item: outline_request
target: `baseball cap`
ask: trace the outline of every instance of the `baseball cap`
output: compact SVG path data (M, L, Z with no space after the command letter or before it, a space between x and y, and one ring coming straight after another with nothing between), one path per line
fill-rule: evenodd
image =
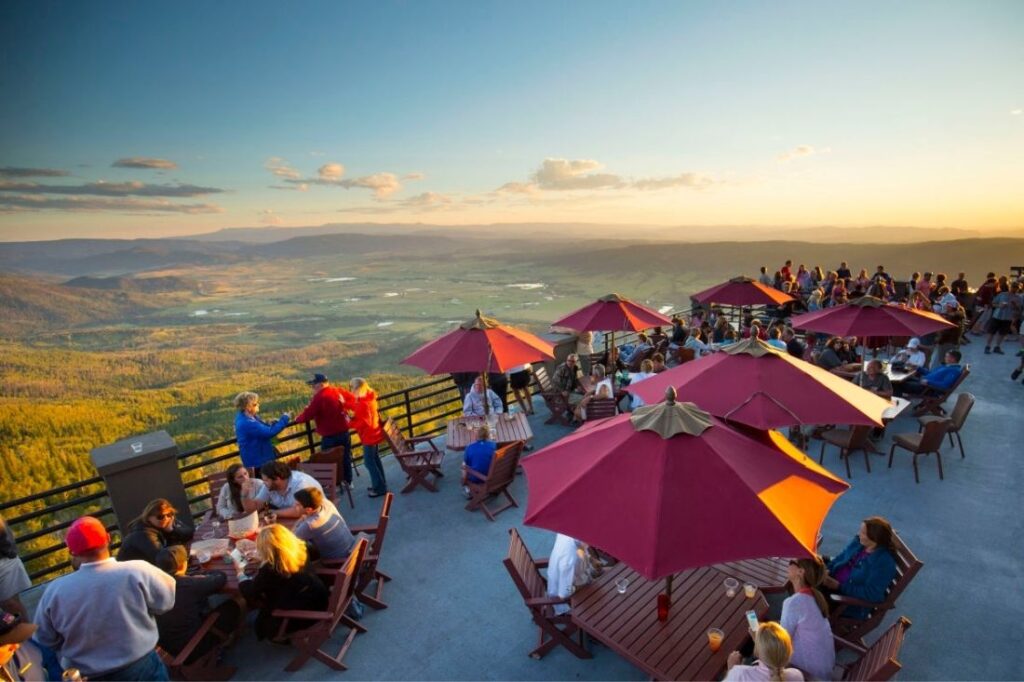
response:
M911 338L907 345L908 348L915 349L920 346L920 339L916 338Z
M312 379L306 382L309 385L314 385L320 383L327 383L328 380L324 374L320 373L314 374Z
M77 556L93 550L108 546L110 539L105 527L98 519L90 516L84 516L75 520L70 527L66 535L65 542L71 555Z
M25 622L20 615L0 609L0 645L19 644L24 642L30 638L35 632L38 627L34 624Z

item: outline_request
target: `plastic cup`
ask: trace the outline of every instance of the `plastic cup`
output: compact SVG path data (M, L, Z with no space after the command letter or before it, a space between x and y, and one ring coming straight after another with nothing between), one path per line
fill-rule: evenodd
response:
M623 594L627 591L629 584L629 579L623 578L616 581L616 589L619 594Z
M212 557L210 553L204 550L201 550L196 553L196 559L202 566L210 562Z
M724 632L721 630L716 628L712 628L707 631L707 634L709 647L712 652L716 652L720 649L724 636Z
M730 598L734 597L736 595L739 588L739 583L736 579L732 578L726 578L723 582L725 589L726 596Z
M754 584L747 583L743 585L745 595L748 599L752 599L756 596L757 588Z

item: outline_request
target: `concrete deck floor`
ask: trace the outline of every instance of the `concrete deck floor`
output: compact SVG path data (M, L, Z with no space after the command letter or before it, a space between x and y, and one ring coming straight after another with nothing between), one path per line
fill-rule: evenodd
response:
M1022 557L1024 530L1020 509L1022 481L1021 447L1024 386L1007 378L1017 363L1015 342L1004 356L982 354L983 344L978 341L963 348L973 373L963 387L979 399L963 433L967 456L962 461L957 450L944 449L945 480L940 482L934 460L922 460L921 483L915 486L909 455L898 456L890 471L884 457L874 456L872 474L866 474L862 460L853 459L853 488L836 503L824 526L823 548L832 554L843 547L866 515L887 516L925 565L886 622L904 614L913 621L900 657L904 666L901 679L1020 679L1024 665L1021 626L1024 604ZM507 551L507 528L517 526L536 556L546 556L554 539L552 533L521 525L527 495L524 477L519 477L512 489L521 506L505 512L492 524L480 513L465 512L458 479L460 453L448 453L440 493L422 491L396 497L380 568L395 578L385 588L386 611L368 610L362 622L370 631L357 637L346 659L349 670L339 674L312 660L294 675L282 671L292 653L287 647L257 642L249 630L227 657L241 669L236 679L454 679L644 679L644 674L604 647L594 646L593 660L579 660L561 648L539 661L528 658L538 633L501 562ZM350 523L371 523L380 506L360 492L355 510L341 508ZM538 404L534 445L540 447L568 433L568 429L543 425L544 405ZM918 430L912 416L890 424L888 434ZM394 489L403 479L391 458L385 458L385 468ZM844 474L835 449L827 449L825 464L840 476ZM810 453L816 457L821 443L813 440Z

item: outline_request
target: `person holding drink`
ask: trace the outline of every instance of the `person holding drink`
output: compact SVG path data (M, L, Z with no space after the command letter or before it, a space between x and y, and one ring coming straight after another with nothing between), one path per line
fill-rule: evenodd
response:
M728 672L724 679L725 682L763 682L800 681L804 680L803 674L795 668L788 666L793 650L790 636L782 626L774 622L760 623L754 637L754 651L757 661L751 665L741 665L742 656L738 650L730 653L727 660Z

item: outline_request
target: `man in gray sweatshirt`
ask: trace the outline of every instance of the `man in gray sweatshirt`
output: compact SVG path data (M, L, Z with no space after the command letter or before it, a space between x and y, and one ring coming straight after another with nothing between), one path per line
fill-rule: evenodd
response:
M37 641L56 651L64 668L77 668L83 676L95 679L124 680L168 680L168 671L154 650L159 636L154 616L172 609L175 597L175 583L173 578L149 563L137 560L117 562L110 556L108 532L99 520L86 516L76 520L70 527L65 540L76 572L61 577L49 584L36 609Z

